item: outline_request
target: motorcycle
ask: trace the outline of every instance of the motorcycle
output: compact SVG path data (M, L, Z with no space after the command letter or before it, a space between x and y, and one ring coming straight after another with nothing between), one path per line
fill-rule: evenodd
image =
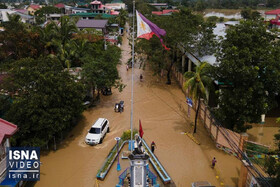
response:
M120 112L120 113L124 111L124 101L120 101L120 102L115 104L115 109L114 107L115 112Z

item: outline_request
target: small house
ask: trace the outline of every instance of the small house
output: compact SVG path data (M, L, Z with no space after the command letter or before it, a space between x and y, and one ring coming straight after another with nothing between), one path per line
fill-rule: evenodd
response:
M27 8L28 12L30 15L34 15L34 13L38 10L42 8L40 7L42 6L33 4L31 5Z
M17 126L7 121L0 118L0 186L2 182L5 179L7 167L7 163L6 148L10 147L10 137L12 137L18 129Z
M103 35L106 34L107 30L108 22L108 20L98 20L86 19L82 19L78 21L76 25L79 29L80 30L88 28L95 29L98 31L102 31Z

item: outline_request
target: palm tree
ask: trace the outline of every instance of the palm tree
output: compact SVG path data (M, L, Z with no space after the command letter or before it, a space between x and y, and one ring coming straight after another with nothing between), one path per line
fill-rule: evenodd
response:
M58 39L61 40L62 46L64 47L67 42L68 41L72 38L73 34L78 32L78 30L73 20L66 16L60 18L60 24L55 24L55 28L54 28L56 32L57 36Z
M121 9L119 14L117 18L116 19L118 22L120 27L124 27L128 17L128 12L126 10L122 9Z
M196 72L186 72L183 76L187 79L184 86L185 86L185 89L189 89L189 92L191 96L194 100L198 101L198 104L196 112L195 121L194 132L192 133L196 133L197 125L197 119L200 106L200 99L202 98L206 99L206 90L204 85L209 85L209 87L212 80L206 75L205 71L202 71L206 69L204 69L208 64L207 62L203 62L203 63L196 67Z

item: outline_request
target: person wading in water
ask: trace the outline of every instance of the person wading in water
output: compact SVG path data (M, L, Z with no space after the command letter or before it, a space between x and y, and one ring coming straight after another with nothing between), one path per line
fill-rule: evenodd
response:
M152 141L151 146L151 150L153 154L154 152L156 145L154 141Z

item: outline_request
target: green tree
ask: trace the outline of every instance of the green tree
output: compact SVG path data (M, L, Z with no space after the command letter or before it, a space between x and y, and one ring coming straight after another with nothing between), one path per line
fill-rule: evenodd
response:
M38 25L44 23L46 20L46 15L48 14L61 13L60 9L57 8L52 6L43 6L42 8L38 10L34 13L36 21L36 22Z
M169 16L158 16L153 18L152 21L158 25L161 28L165 29L166 35L163 39L165 43L170 49L170 51L166 51L161 45L159 40L150 40L150 47L141 47L140 51L145 52L148 56L153 55L152 50L156 49L155 46L161 47L162 52L157 52L158 55L161 55L162 62L159 63L164 63L163 67L167 69L167 84L171 84L171 76L170 78L172 68L178 57L178 44L183 45L186 51L191 52L198 52L204 55L213 52L215 42L214 41L215 36L213 33L213 28L215 24L207 22L204 22L203 17L200 15L193 14L189 9L182 8L178 13L174 13ZM142 40L140 42L135 45L141 45ZM159 62L157 59L153 64ZM146 43L142 46L145 46L149 43ZM162 67L160 64L158 67ZM154 67L157 67L155 64Z
M119 61L121 52L119 48L115 46L109 45L107 49L108 50L100 50L97 56L92 56L88 55L83 58L83 67L82 76L84 80L92 91L92 93L95 93L95 88L98 92L98 96L101 89L105 87L109 88L113 86L117 87L118 86L123 87L123 85L119 83L120 78L118 74L117 65Z
M73 120L80 116L80 115L83 110L82 102L84 95L83 86L80 82L75 82L74 78L67 72L63 71L63 67L55 59L43 57L37 59L25 58L15 62L12 67L8 72L9 76L2 86L3 88L11 93L18 93L13 96L13 102L10 108L5 115L4 118L18 125L20 131L14 136L16 140L16 146L46 146L51 139L62 132L71 129Z
M54 29L56 33L56 39L60 41L63 47L64 47L67 42L71 39L74 33L77 33L78 30L74 21L67 16L64 16L60 18L60 25L56 24L55 23Z
M196 72L186 72L184 75L186 79L185 85L185 89L189 89L189 92L191 96L194 100L198 102L197 109L196 108L195 124L193 133L196 133L197 125L197 119L199 111L200 105L200 99L202 98L206 100L206 90L205 86L210 86L212 80L211 79L207 74L205 70L208 64L207 62L203 62L198 66L196 68Z
M259 19L261 18L261 14L257 11L253 11L249 8L245 8L247 9L242 9L241 12L241 16L245 19L255 19L253 20Z
M218 19L220 19L216 16L211 16L207 18L208 23L209 22L213 22L214 23L218 22Z
M260 122L260 118L261 114L265 114L270 109L276 106L275 97L279 92L280 76L280 63L279 65L280 56L277 51L279 51L279 42L275 40L275 35L268 33L265 24L259 20L247 20L234 27L228 29L226 39L221 42L220 50L217 56L219 63L214 69L214 75L215 79L228 85L228 88L222 89L219 93L219 106L216 111L216 115L223 125L238 132L247 131L245 130L251 126L246 125L245 122L252 123Z
M4 4L0 4L0 9L7 9L7 6Z
M60 18L60 25L56 24L58 23L53 22L46 26L46 28L42 29L41 30L42 40L44 43L45 48L48 52L50 54L57 56L58 58L65 67L70 68L73 60L77 57L77 48L79 48L76 41L73 40L74 34L78 31L76 26L73 20L66 16Z
M242 9L241 11L241 15L243 18L244 19L251 19L251 13L252 15L251 10L252 9L247 8L246 9Z
M120 27L124 27L128 17L128 12L126 10L122 9L121 9L119 14L117 18L116 17L117 24L118 22Z
M195 10L198 11L203 11L206 7L206 3L205 5L204 1L200 0L198 0L195 5Z
M21 58L27 57L31 57L36 58L43 52L43 45L40 41L40 37L39 33L28 30L24 24L20 22L20 16L18 15L9 15L9 21L4 23L3 25L5 29L4 31L0 32L0 42L2 45L0 49L0 61L17 60Z

